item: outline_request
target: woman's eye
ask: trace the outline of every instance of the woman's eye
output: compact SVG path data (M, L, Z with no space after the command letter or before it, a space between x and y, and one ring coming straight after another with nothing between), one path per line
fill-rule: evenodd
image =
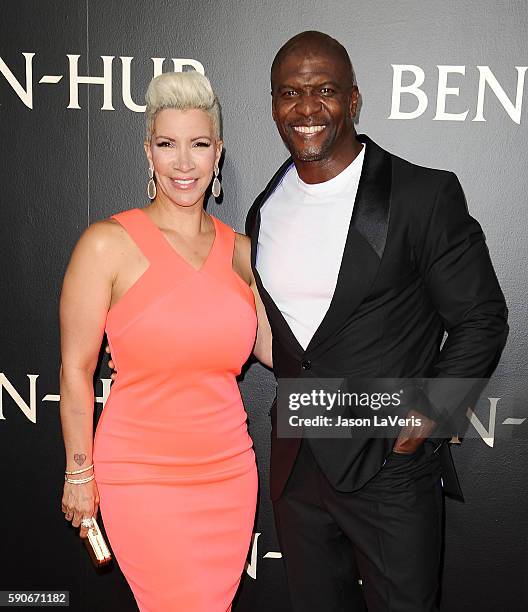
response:
M171 147L172 145L173 144L168 141L160 141L162 142L158 142L157 145L159 147Z
M199 141L195 143L194 143L196 147L210 147L210 143L205 141Z

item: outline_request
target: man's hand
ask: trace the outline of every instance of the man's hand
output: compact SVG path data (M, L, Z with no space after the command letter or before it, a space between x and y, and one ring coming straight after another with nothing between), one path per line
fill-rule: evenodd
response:
M437 423L414 410L410 410L407 415L407 418L414 418L414 421L419 421L421 425L411 425L402 427L393 448L393 452L404 454L409 454L414 453L435 428Z
M110 357L108 364L108 367L112 370L113 370L111 377L112 381L115 381L117 373L114 362L112 360L111 355L111 351L109 346L108 343L105 347L105 351Z

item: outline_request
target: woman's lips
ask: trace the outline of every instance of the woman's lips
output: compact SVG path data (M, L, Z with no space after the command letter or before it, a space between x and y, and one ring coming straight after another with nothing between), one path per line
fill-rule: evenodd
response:
M193 188L196 183L197 183L198 179L194 178L174 178L170 180L178 189L185 190L189 190Z

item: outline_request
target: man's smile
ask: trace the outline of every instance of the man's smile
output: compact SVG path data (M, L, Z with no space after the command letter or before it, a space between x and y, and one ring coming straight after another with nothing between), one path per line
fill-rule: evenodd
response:
M316 125L312 126L293 126L293 129L298 133L305 135L311 135L316 134L321 132L325 129L326 125Z

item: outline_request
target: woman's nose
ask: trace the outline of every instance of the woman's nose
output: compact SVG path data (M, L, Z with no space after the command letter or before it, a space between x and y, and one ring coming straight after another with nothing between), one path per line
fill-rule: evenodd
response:
M186 172L194 168L194 163L192 157L189 152L185 151L180 151L174 156L173 165L174 170L178 170Z

